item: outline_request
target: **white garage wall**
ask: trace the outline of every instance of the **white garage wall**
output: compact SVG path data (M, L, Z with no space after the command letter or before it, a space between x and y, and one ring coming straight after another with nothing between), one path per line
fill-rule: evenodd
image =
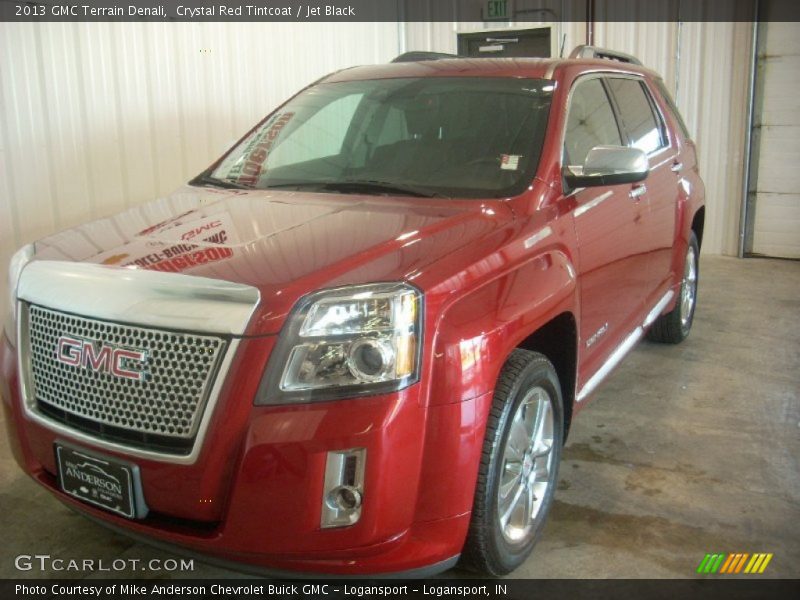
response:
M0 24L0 179L0 311L5 314L7 299L5 270L12 252L23 244L88 219L108 215L169 192L207 166L230 143L297 90L329 72L354 65L388 62L401 48L398 23L303 24L147 23L72 23L5 24Z
M456 32L486 29L484 23L266 24L182 23L0 24L0 206L0 311L6 311L5 267L15 247L90 218L104 216L171 191L206 166L231 141L302 86L331 71L353 65L386 62L403 50L456 51ZM679 74L678 102L697 141L708 194L708 203L704 252L736 254L750 38L750 23L602 23L595 25L595 43L635 54L661 73L672 90ZM585 23L555 24L554 52L566 34L565 52L585 40ZM489 28L536 26L535 24L491 24ZM675 58L680 36L680 64Z
M672 93L678 88L676 101L698 146L701 173L706 184L707 202L703 253L736 255L737 249L742 188L749 65L752 31L752 23L597 22L594 27L594 44L635 55L647 66L659 72ZM541 26L537 23L410 23L405 25L406 49L454 52L457 48L457 33L483 30L522 29ZM564 55L568 54L577 45L584 44L586 39L586 23L553 23L553 50L557 52L565 34Z
M760 131L753 242L753 253L770 256L800 259L800 173L797 168L800 156L800 39L796 23L770 22L763 33L765 37L765 46L759 57L760 75L763 79L763 111L759 119Z

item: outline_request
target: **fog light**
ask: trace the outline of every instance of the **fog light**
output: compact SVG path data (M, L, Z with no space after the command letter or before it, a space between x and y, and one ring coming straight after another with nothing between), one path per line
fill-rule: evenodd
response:
M321 511L321 527L325 528L346 526L355 524L360 519L364 490L364 475L366 450L362 448L328 452L326 462Z
M328 498L329 505L340 510L352 510L360 507L362 499L361 494L357 489L350 486L340 486L331 491Z

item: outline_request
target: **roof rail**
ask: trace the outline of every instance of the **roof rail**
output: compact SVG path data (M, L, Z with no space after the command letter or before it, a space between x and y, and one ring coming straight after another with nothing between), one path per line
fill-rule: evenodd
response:
M399 55L391 61L392 63L411 62L435 60L453 58L459 58L457 55L437 52L415 51L411 51Z
M632 55L616 51L598 47L586 45L579 45L573 50L569 56L570 59L590 58L612 60L625 63L642 66L641 61Z

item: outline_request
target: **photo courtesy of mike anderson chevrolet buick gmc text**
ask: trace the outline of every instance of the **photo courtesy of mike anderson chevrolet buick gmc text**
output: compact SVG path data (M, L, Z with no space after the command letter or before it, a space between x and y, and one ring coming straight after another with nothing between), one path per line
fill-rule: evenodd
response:
M642 337L674 344L688 336L694 314L704 215L704 191L693 143L660 77L632 57L592 47L578 47L568 59L466 59L412 53L385 65L344 69L315 82L267 116L208 169L168 197L46 237L17 251L10 264L11 309L0 348L0 390L14 456L23 470L72 509L119 531L263 573L426 575L460 564L491 576L510 573L530 555L552 504L561 453L571 422L597 387Z

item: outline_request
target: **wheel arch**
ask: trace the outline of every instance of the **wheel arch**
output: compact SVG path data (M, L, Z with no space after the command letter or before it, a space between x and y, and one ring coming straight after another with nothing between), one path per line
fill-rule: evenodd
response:
M705 215L705 206L700 206L692 218L691 229L694 232L698 242L698 248L701 249L703 236Z
M557 373L562 394L564 413L564 439L566 440L570 428L576 392L577 356L577 323L573 312L565 311L543 325L523 340L517 347L521 349L537 352L547 357L552 363Z

